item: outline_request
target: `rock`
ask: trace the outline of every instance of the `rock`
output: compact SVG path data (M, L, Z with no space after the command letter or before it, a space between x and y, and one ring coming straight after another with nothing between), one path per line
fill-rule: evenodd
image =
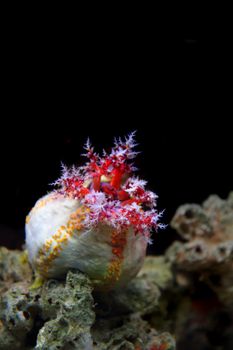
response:
M152 349L158 350L162 349L167 350L175 350L175 342L173 337L169 333L165 332L159 333L149 325L149 323L143 320L139 317L131 316L130 318L122 320L123 325L118 325L117 327L117 323L114 328L109 327L109 322L106 320L97 321L92 330L93 336L95 340L94 344L94 349L103 350L136 350L154 350Z
M97 307L97 314L103 315L113 315L133 313L137 313L143 316L159 310L159 303L161 295L165 289L171 288L173 277L170 268L170 264L165 261L164 257L153 257L147 256L143 267L136 278L129 282L129 283L125 288L105 294L103 293L94 293L96 302L100 304Z
M10 285L15 282L22 281L30 281L32 277L32 271L28 263L27 258L27 254L25 251L13 250L9 250L4 247L0 247L0 293L4 292L4 290L7 290Z
M0 349L8 350L15 349L25 350L34 349L38 350L73 349L84 350L99 349L113 350L122 349L170 349L175 349L175 343L173 337L168 333L154 328L141 317L159 311L160 299L163 291L170 287L172 282L172 276L169 263L162 257L148 257L139 275L134 279L123 289L113 292L93 293L91 282L87 276L77 271L69 271L65 280L50 279L44 282L42 286L36 289L31 289L32 281L32 272L25 258L25 253L18 251L9 251L3 247L1 251L0 270L1 279L0 318Z
M192 280L192 275L198 275L200 280L204 281L210 286L213 291L217 293L221 301L228 306L233 307L233 290L232 286L233 282L233 191L226 200L224 200L215 195L210 196L201 206L194 204L187 204L180 207L172 220L171 225L187 242L174 242L168 249L166 253L166 258L172 265L176 272L177 276L183 274L184 278Z
M20 276L15 273L13 278L8 277L12 275L9 271L8 261L13 271L16 269L17 273L20 273L20 266L17 267L11 262L20 261L21 252L12 252L8 251L8 260L9 261L5 260L1 273L5 280L2 281L2 287L4 291L4 282L9 286L9 281L20 280L17 282L13 282L8 290L2 293L1 300L0 316L1 322L0 335L0 349L27 349L32 348L45 350L46 349L92 349L92 341L90 329L95 319L95 314L93 310L93 305L92 288L89 280L86 276L79 272L74 272L70 271L67 275L65 281L48 280L43 284L41 288L34 290L29 289L31 282L29 278L30 274L26 275L25 265L22 269L23 274ZM25 275L28 277L25 281L21 281Z

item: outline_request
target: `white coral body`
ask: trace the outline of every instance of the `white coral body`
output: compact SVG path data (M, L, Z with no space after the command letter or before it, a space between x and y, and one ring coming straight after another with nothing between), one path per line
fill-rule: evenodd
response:
M53 192L39 199L35 206L28 215L26 222L26 244L29 255L29 259L34 269L41 275L48 278L62 278L71 269L77 269L87 274L91 279L96 287L109 289L121 286L125 284L138 273L143 263L146 251L147 242L144 236L135 233L133 227L128 227L127 230L118 231L112 226L103 223L99 223L88 230L83 224L85 220L88 210L79 200L63 196L63 195Z

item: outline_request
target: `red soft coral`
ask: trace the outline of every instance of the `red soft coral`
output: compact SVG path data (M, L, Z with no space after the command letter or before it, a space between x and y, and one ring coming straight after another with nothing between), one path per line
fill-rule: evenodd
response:
M161 214L156 211L156 194L145 189L146 181L133 176L135 168L130 161L139 153L134 151L136 144L134 139L135 131L123 140L115 140L114 146L108 155L104 150L102 158L95 152L88 139L85 145L85 155L88 159L87 163L83 166L78 168L73 167L69 169L62 164L62 176L54 184L59 187L58 192L78 200L89 209L85 222L85 227L91 227L101 222L111 225L120 230L130 227L134 228L135 232L143 234L148 241L150 240L150 231L159 227L163 228L165 226L157 222Z

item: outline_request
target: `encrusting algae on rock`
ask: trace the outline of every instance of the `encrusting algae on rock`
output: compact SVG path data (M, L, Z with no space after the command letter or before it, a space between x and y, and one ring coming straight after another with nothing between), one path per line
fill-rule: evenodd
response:
M70 269L76 269L87 274L96 288L108 290L124 285L131 279L136 276L142 265L145 257L147 245L150 240L150 233L152 229L164 228L162 224L158 223L161 214L156 211L156 194L145 189L146 182L132 175L135 169L131 161L138 153L134 151L135 143L133 133L123 140L115 140L114 146L109 154L104 151L102 157L95 153L88 139L85 148L88 160L85 166L68 168L64 165L62 175L55 183L58 188L37 201L34 207L26 218L26 245L28 250L30 263L36 272L44 278L63 278Z
M161 329L159 325L152 327L144 318L155 312L159 312L161 299L166 290L171 288L172 276L168 265L162 257L146 257L143 267L137 277L129 282L126 287L118 290L113 290L108 293L94 292L89 278L78 271L69 271L65 279L61 280L50 279L46 281L37 289L30 289L31 277L31 270L28 263L20 263L22 252L18 251L12 251L0 247L0 272L2 292L0 296L0 350L55 350L59 349L96 350L113 350L126 349L149 350L157 349L175 350L175 339L167 332L166 328Z

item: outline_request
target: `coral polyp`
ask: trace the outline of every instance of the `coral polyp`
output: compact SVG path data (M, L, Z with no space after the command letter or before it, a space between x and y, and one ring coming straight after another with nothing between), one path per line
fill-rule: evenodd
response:
M52 185L57 186L55 190L38 200L26 219L26 243L31 264L40 275L48 278L52 277L63 278L69 269L77 269L89 275L95 287L111 288L123 285L136 275L143 263L147 245L150 240L151 230L164 226L158 222L161 215L156 208L156 194L145 189L146 182L133 175L135 168L131 161L137 154L135 147L134 132L123 140L115 140L114 146L109 153L103 152L102 156L96 153L88 140L84 148L87 161L84 166L69 168L62 164L62 176Z

